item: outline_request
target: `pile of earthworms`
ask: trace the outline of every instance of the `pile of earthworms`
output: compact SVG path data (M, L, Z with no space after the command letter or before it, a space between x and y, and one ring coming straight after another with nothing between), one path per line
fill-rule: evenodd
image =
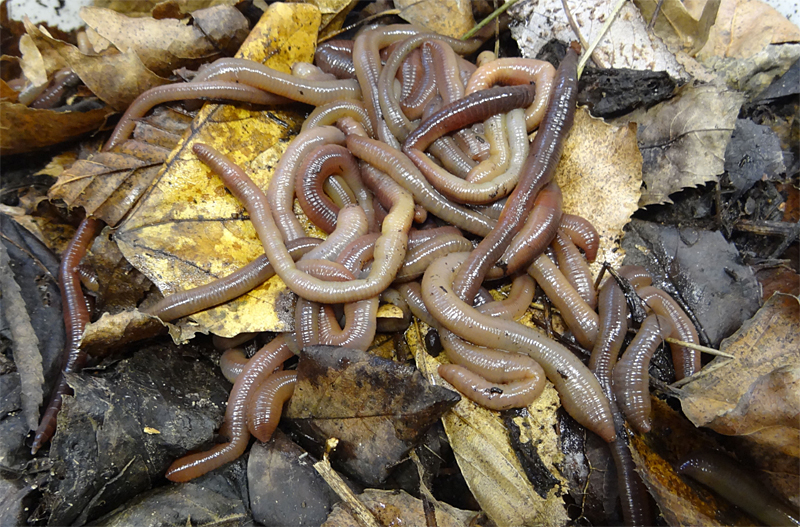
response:
M297 378L281 364L305 346L324 344L367 350L377 331L401 331L413 315L436 329L451 364L440 366L439 374L467 397L493 410L528 406L542 391L545 377L553 383L568 414L609 443L618 469L624 514L629 525L646 523L646 491L635 472L625 440L625 419L640 433L649 430L648 362L665 337L697 343L694 325L670 296L653 287L644 269L624 266L596 289L587 263L596 257L599 241L595 230L587 220L561 212L561 192L552 179L575 111L578 51L570 48L557 70L547 62L480 54L475 65L461 57L478 51L480 40L454 40L403 24L366 29L353 41L331 41L319 46L314 64L297 64L290 75L244 59L221 59L202 69L191 82L154 88L140 96L128 109L103 149L107 152L126 140L138 120L157 104L182 99L210 99L270 105L298 102L316 106L280 160L267 189L261 189L234 163L210 146L195 143L192 150L245 206L266 253L226 278L167 297L146 312L169 322L244 295L276 273L296 296L295 332L280 334L248 360L236 348L223 354L223 373L234 383L221 432L230 441L175 461L166 474L171 481L187 481L237 458L245 451L251 434L268 441ZM86 360L78 342L89 317L75 268L103 222L87 218L63 257L60 279L69 336L64 371L78 371ZM531 304L536 283L545 292L579 345L592 352L588 365L561 343L515 321ZM34 441L34 452L52 436L62 395L70 390L63 378L51 399ZM628 292L635 290L649 312L621 357L616 361L634 319L629 316ZM698 351L672 344L677 379L691 375L700 368ZM292 208L296 197L311 222L330 234L324 241L307 237ZM513 279L509 298L495 302L483 286L485 281ZM400 307L404 318L377 321L380 301ZM527 134L538 129L531 144Z

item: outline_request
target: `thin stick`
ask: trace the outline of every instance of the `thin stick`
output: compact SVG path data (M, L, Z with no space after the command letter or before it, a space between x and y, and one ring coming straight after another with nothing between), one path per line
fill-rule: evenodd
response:
M312 466L315 469L347 506L357 521L364 527L381 527L369 509L364 505L342 479L337 472L332 469L329 460L329 451L334 450L339 440L335 438L329 438L326 442L326 450L321 461L319 461Z
M671 344L675 344L692 349L705 353L712 355L724 357L733 359L736 356L715 349L697 344L687 342L676 339L671 337L667 337L665 341Z
M579 40L581 45L582 49L587 49L588 45L577 24L570 10L568 5L567 0L562 0L562 5L569 24L575 34Z
M647 30L648 32L652 30L662 7L664 0L659 0L656 6L652 16L647 26Z
M486 25L490 22L496 18L517 2L519 0L509 0L489 15L465 34L465 35L461 37L461 40L465 40L472 37Z
M603 26L600 33L590 46L584 52L578 65L578 75L581 75L588 59L589 59L599 43L603 38L618 15L619 12L627 1L628 0L618 0L618 1L609 17Z

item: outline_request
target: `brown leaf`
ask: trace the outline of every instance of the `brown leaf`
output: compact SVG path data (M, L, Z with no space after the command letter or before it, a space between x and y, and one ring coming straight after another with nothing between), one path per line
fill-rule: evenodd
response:
M395 7L401 10L400 17L413 24L421 26L433 32L454 38L459 39L475 26L470 0L394 0Z
M173 6L182 14L191 13L195 11L217 5L235 5L241 0L136 0L95 0L92 4L96 7L100 7L110 9L120 13L127 14L133 16L149 16L153 11L163 7L166 4Z
M555 179L562 191L564 212L580 215L592 223L600 235L600 248L593 271L597 272L604 261L615 267L620 266L625 253L619 247L624 228L637 208L641 193L642 156L637 145L636 125L626 124L621 126L606 124L603 120L593 118L585 108L579 108L575 116L575 122L565 143L563 155L556 172Z
M99 98L117 110L122 112L140 94L150 88L168 83L167 79L156 75L145 66L134 51L115 53L112 49L101 55L85 55L75 46L48 36L31 24L26 24L28 34L43 58L47 59L44 63L48 77L57 70L67 67L73 70L93 93Z
M102 315L100 319L87 325L81 343L81 349L94 357L106 357L116 350L122 349L125 345L162 334L167 333L166 325L156 317L144 314L135 310L118 313L114 315L106 313Z
M439 386L432 386L411 366L380 358L361 351L330 346L313 346L302 350L297 370L298 376L296 388L284 415L307 437L312 437L322 446L328 438L337 438L340 444L331 456L332 463L339 463L342 469L368 484L375 485L383 482L393 467L402 460L432 424L459 400L458 394Z
M416 498L401 490L388 490L367 489L357 497L372 513L379 524L387 527L395 525L404 525L421 526L427 524L422 500ZM472 523L477 514L473 511L460 510L446 503L438 501L433 504L438 527L461 527L486 525ZM323 527L362 527L345 505L339 503L334 506Z
M320 35L320 39L324 39L327 34L337 31L341 28L346 16L357 4L357 0L290 0L314 5L318 7L321 14Z
M60 111L30 108L21 104L0 101L0 113L3 117L0 123L0 155L28 152L75 138L99 128L114 111L95 100L86 102L85 111Z
M206 143L229 155L262 188L266 188L278 160L300 128L304 115L295 109L273 109L253 111L233 106L207 104L196 117L192 127L192 135L182 141L153 185L118 231L115 238L126 258L156 284L164 295L204 284L245 265L263 253L263 248L240 202L226 191L222 181L191 153L193 142ZM238 55L286 72L295 61L312 61L320 20L319 10L311 5L274 3L251 33ZM190 319L193 331L211 332L223 336L233 336L243 332L266 331L288 331L294 324L293 296L279 278L275 277L248 293L227 304L193 315Z
M637 470L656 501L668 525L683 526L752 525L752 520L731 504L702 487L679 475L674 469L684 457L695 450L720 448L707 435L703 434L661 400L652 398L652 415L653 428L650 433L643 435L637 434L632 436L630 448Z
M720 350L733 355L734 359L718 357L677 391L683 411L695 425L707 427L726 435L744 435L754 448L770 449L795 458L800 457L800 431L797 420L800 404L798 396L798 369L800 365L800 355L796 352L800 346L800 304L797 298L789 295L775 294L739 331L721 343Z
M721 0L709 0L700 6L699 12L691 12L686 4L680 0L666 0L660 3L656 0L635 0L645 20L650 21L658 8L659 14L654 26L654 31L664 40L676 39L678 45L691 54L695 53L706 44L710 30L715 21Z
M637 111L623 119L639 123L638 140L643 159L643 179L646 187L638 203L642 207L653 204L671 203L670 194L711 181L717 181L718 176L724 172L724 154L732 133L743 99L743 94L713 85L690 85L674 98L645 111Z
M233 54L239 47L248 33L248 22L239 11L229 6L219 6L195 12L194 16L196 24L188 24L184 21L172 19L157 20L149 17L141 18L131 18L111 10L97 7L82 7L81 17L97 34L110 41L122 53L133 52L149 70L160 76L169 76L173 70L183 67L194 69L202 63L211 61L222 56Z
M77 161L68 168L57 174L58 179L49 192L50 199L62 199L71 207L84 207L88 213L114 227L129 211L155 179L173 147L178 143L184 130L188 128L192 118L184 114L165 108L157 108L153 113L137 123L134 133L135 140L129 140L115 148L113 152L101 152Z
M513 418L513 424L519 435L519 441L536 453L554 483L542 488L535 488L529 479L518 452L512 446L506 425L498 412L486 409L463 397L442 419L447 436L465 480L481 507L497 526L562 525L568 520L562 495L566 492L566 481L556 466L564 459L558 444L559 438L555 428L560 399L552 384L547 382L544 392L527 409L524 413ZM434 359L425 349L423 335L429 329L422 323L412 324L405 335L420 371L433 385L450 386L438 374L438 366L447 361L443 353Z

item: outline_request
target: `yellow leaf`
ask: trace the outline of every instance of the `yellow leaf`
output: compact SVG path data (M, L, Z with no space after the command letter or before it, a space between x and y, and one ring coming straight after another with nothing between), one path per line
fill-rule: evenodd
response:
M607 124L602 120L593 118L585 108L579 108L576 112L574 125L565 143L564 152L556 172L555 179L562 191L564 212L582 216L592 223L600 235L600 248L593 270L596 274L604 261L616 268L620 266L624 255L620 245L623 229L637 209L641 193L642 156L638 149L635 124L619 126Z
M510 442L508 430L499 413L486 409L463 397L442 419L451 446L468 486L484 511L498 526L563 525L568 521L562 496L566 491L566 483L555 465L563 459L558 443L558 435L555 429L556 411L560 406L560 399L552 384L548 382L542 395L527 408L524 417L515 417L514 424L520 431L520 439L536 452L556 483L548 489L535 489L529 480ZM447 361L443 353L434 359L425 349L423 337L428 328L418 322L413 324L406 333L406 339L415 356L417 366L430 383L451 388L437 373L438 365Z
M394 0L395 7L401 10L400 17L413 24L418 25L436 33L458 39L475 26L475 22L472 12L472 6L470 0Z
M304 116L295 110L279 108L257 111L232 106L207 104L195 119L190 136L182 141L171 155L154 185L119 229L116 239L125 257L167 294L204 284L234 271L263 253L263 248L239 201L227 192L221 180L192 154L192 145L197 142L211 145L230 156L262 188L266 188L277 162L300 127ZM320 20L319 10L312 5L274 3L265 13L237 55L288 73L294 61L312 61ZM244 332L289 330L293 324L293 296L276 276L249 293L227 304L192 316L189 331L210 331L228 337Z

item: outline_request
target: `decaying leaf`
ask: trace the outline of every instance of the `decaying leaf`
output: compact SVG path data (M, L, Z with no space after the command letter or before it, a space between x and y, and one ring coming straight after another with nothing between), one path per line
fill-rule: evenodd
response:
M357 4L357 0L301 0L305 3L309 3L318 7L321 14L320 35L320 39L324 39L326 35L340 30L346 16ZM292 1L301 1L299 0L289 0Z
M700 61L712 56L736 58L748 58L762 51L771 44L792 43L800 42L800 29L768 4L759 0L721 0L715 24L710 30L708 41L698 55Z
M146 16L155 15L154 11L158 11L162 10L166 7L172 12L183 14L191 13L195 11L217 5L236 5L241 0L126 0L95 0L92 4L96 7L100 7L110 9L114 11L132 16Z
M99 152L84 159L80 159L58 174L58 181L50 188L48 196L52 199L62 199L71 207L83 207L87 213L101 219L109 225L114 226L130 211L158 174L163 163L191 123L193 117L184 113L161 107L136 124L133 134L134 139L126 141L111 152Z
M331 346L312 346L303 349L297 371L297 385L285 413L286 418L306 437L314 438L321 446L331 437L339 440L338 446L331 458L341 469L369 485L378 485L384 481L393 467L402 460L433 423L459 400L459 395L440 386L432 386L411 366L380 358L361 351Z
M631 440L630 449L638 472L657 503L668 525L687 527L701 525L715 526L724 525L753 525L752 520L731 504L708 490L677 473L676 466L693 451L720 448L708 436L700 432L664 402L654 398L652 402L652 415L653 429L646 435L634 434Z
M401 490L387 490L367 489L357 497L371 511L381 526L406 525L428 525L422 500L416 498ZM440 527L454 527L481 526L472 523L478 513L471 511L458 509L446 503L437 501L433 505L436 523ZM362 527L363 524L356 520L344 504L336 504L322 527Z
M564 212L579 215L589 220L595 227L600 235L600 245L594 271L598 271L604 261L615 267L620 266L624 253L619 247L624 228L637 208L641 193L642 156L637 145L635 125L610 125L599 119L592 118L587 110L579 108L575 116L575 122L565 143L563 155L556 172L555 179L562 191Z
M39 341L32 325L25 302L15 278L10 262L9 255L4 244L0 243L0 289L2 289L2 313L6 326L11 333L14 362L19 373L22 408L28 427L32 430L38 426L39 414L39 407L43 401L43 387L44 382L42 358L39 348Z
M189 24L184 20L168 19L158 20L148 17L132 18L108 9L96 7L82 7L80 16L95 33L111 42L121 53L134 52L147 69L166 78L176 69L183 67L195 69L202 63L210 62L217 58L234 54L248 34L248 23L244 16L233 7L224 5L197 11L193 14L194 24Z
M659 71L667 71L673 78L688 79L686 73L660 39L652 38L646 29L647 23L632 3L626 3L591 57L600 68L626 68ZM544 45L553 39L569 42L578 39L569 24L561 0L527 0L518 3L508 11L518 23L511 26L512 34L525 57L535 58ZM615 3L604 0L597 0L590 2L566 2L587 45L597 38Z
M637 0L636 4L645 20L650 21L658 8L659 14L655 22L654 29L658 35L662 37L675 35L683 48L692 55L705 45L708 39L709 32L716 19L721 0L708 0L702 5L699 13L692 13L684 2L677 0L667 0L660 3L656 0Z
M797 350L800 345L800 305L797 298L789 295L776 294L738 331L722 343L720 349L736 357L732 359L718 357L678 390L682 408L687 417L697 426L707 427L725 435L742 435L753 447L772 449L795 458L800 458L800 428L797 421L800 408L798 371L800 360Z
M229 155L261 188L265 188L280 157L299 130L303 117L298 111L285 109L253 111L233 106L206 104L195 119L191 136L183 140L172 154L153 185L118 231L115 239L126 258L156 284L165 295L200 285L226 275L263 254L263 248L239 201L226 191L222 181L191 152L195 142L208 144ZM270 6L237 55L286 72L295 61L312 61L320 20L319 10L311 5L277 3ZM293 296L276 276L247 294L227 304L192 316L194 328L187 328L187 332L202 331L230 337L244 332L289 330L294 322Z
M530 445L552 478L543 488L535 488L526 474L526 469L511 444L507 429L499 413L488 410L464 398L442 417L445 430L459 466L471 491L491 520L499 526L546 525L560 525L566 523L567 516L562 496L566 491L566 483L556 466L562 458L555 427L560 400L553 386L549 382L541 396L513 421L520 434L520 441ZM449 386L438 374L437 367L446 360L442 353L435 359L425 350L423 334L428 330L422 323L412 325L406 333L407 341L415 356L417 367L433 385Z
M472 4L470 0L394 0L394 6L402 11L399 16L410 23L426 28L436 33L459 39L476 25L472 10Z
M104 313L101 318L87 325L82 339L81 346L89 355L100 358L105 357L118 350L123 349L126 344L143 340L167 332L165 323L161 322L158 318L150 316L135 310L121 312L113 315Z
M622 119L638 122L638 140L643 159L642 171L645 188L638 204L643 207L651 204L672 203L668 195L687 187L692 187L711 181L716 181L718 176L724 172L724 154L744 98L741 93L713 85L690 85L681 91L680 95L645 111L638 111Z

